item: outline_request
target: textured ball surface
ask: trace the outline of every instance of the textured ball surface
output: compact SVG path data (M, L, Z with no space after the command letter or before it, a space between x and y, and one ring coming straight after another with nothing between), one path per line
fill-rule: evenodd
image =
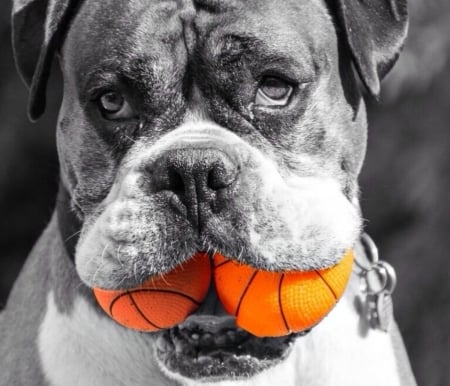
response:
M101 308L118 323L129 328L142 331L154 331L172 327L182 322L197 309L207 294L211 278L211 265L209 256L205 253L197 253L190 259L167 274L151 278L138 287L124 290L106 290L94 287L94 294Z
M271 337L284 336L294 332L299 332L313 327L329 313L343 294L351 274L354 257L350 250L337 265L328 268L312 271L306 271L272 272L259 270L226 258L218 253L214 258L214 279L219 299L227 312L235 316L237 325L256 336L263 337Z

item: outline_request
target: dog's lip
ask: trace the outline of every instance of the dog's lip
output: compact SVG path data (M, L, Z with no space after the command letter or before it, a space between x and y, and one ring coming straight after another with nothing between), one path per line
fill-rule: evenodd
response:
M156 342L156 355L161 365L169 371L191 379L202 380L226 379L231 377L235 379L245 378L256 374L279 363L289 355L293 342L297 337L306 333L294 334L279 338L258 338L237 327L233 317L229 316L195 315L189 317L185 322L160 334Z

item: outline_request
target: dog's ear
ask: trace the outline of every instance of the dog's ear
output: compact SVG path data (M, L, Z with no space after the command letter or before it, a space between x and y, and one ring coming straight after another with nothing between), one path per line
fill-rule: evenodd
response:
M45 110L46 98L46 86L50 71L51 64L55 53L59 48L67 27L74 13L79 0L14 0L12 16L13 47L17 67L22 78L29 88L30 94L28 113L31 120L37 120Z
M351 53L354 64L364 85L373 96L378 96L380 89L380 81L390 70L397 60L407 34L408 22L407 0L328 0L329 5L336 18L339 30L344 36Z

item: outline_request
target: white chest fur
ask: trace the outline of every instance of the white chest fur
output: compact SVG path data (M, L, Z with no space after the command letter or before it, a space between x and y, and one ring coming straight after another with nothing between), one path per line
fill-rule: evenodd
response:
M178 383L163 376L156 363L153 352L153 338L148 334L141 334L123 329L117 326L108 319L99 317L82 297L76 298L72 314L59 313L54 301L53 293L48 295L46 314L40 329L38 344L44 371L51 386L120 386L151 386L174 385ZM380 331L371 330L364 338L358 334L359 315L355 311L350 301L344 298L329 316L307 336L298 340L291 355L284 363L259 375L252 380L214 383L214 386L263 386L267 385L300 386L377 386L384 385L395 386L400 385L395 359L389 335ZM199 383L181 381L187 385L195 385Z
M41 326L38 338L38 345L44 371L49 382L53 386L97 386L164 385L159 371L155 363L153 351L153 340L146 334L140 334L120 328L108 319L99 317L86 300L80 297L76 299L71 315L59 313L54 300L53 294L49 294L47 301L47 307L46 314Z

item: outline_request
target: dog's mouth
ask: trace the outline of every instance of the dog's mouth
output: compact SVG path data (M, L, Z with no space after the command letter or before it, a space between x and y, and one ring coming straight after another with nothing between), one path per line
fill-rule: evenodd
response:
M157 338L156 351L156 356L163 370L172 374L200 381L217 381L225 379L241 379L250 377L283 361L290 353L294 340L298 337L308 332L304 332L279 338L258 338L235 326L234 318L227 316L195 315L190 317L183 323L173 328L166 330Z

